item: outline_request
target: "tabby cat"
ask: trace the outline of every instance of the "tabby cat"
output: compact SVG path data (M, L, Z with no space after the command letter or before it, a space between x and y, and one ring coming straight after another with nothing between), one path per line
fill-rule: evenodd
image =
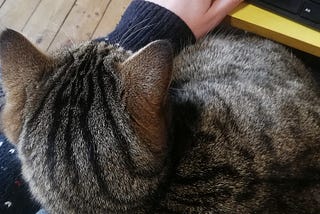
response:
M17 144L23 167L23 175L29 183L33 195L50 214L162 213L320 213L320 91L307 68L283 46L244 32L222 29L195 45L188 47L174 59L170 44L165 41L155 41L134 54L104 42L87 42L48 56L39 51L23 36L11 30L3 31L0 40L3 86L6 93L6 102L2 115L2 126L7 137Z

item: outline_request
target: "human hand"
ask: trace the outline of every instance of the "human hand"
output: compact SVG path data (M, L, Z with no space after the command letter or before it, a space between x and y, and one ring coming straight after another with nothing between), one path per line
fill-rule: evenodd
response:
M161 6L171 11L181 18L189 27L192 31L196 38L198 39L205 35L212 29L218 25L228 13L230 13L242 0L145 0L151 2L152 2Z

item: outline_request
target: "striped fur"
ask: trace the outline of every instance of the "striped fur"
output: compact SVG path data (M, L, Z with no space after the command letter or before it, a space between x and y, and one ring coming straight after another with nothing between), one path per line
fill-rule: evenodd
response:
M156 165L150 164L152 160L150 152L147 148L140 146L137 138L132 131L128 114L122 98L124 89L119 74L114 68L128 56L127 52L117 50L105 44L86 43L66 55L61 65L57 65L53 76L48 79L42 87L41 98L41 102L32 107L33 111L26 116L25 128L20 138L22 156L25 163L24 173L34 193L45 206L50 213L115 213L138 210L147 208L146 201L153 197L163 173L163 167L160 160ZM30 173L30 168L37 169L40 163L41 170ZM141 167L143 161L147 162L149 166Z
M18 147L23 164L23 173L29 184L34 195L50 213L239 213L320 213L320 93L307 68L284 47L252 35L233 30L221 30L193 46L187 48L175 58L172 81L168 96L170 103L171 124L167 131L172 133L162 155L156 154L143 140L134 127L131 111L126 102L126 87L130 87L128 79L133 73L127 72L122 62L138 60L130 69L136 69L137 74L143 70L148 79L156 79L154 70L158 68L152 64L163 57L152 56L142 51L133 56L120 48L102 43L85 43L68 51L62 52L55 58L55 62L32 90L28 90ZM164 44L159 42L155 50Z
M223 31L183 51L176 60L173 84L171 90L174 105L173 115L176 137L175 145L188 145L188 149L183 154L172 177L167 195L161 203L161 209L166 213L174 212L179 213L320 213L320 91L301 62L280 45L245 33L234 31Z

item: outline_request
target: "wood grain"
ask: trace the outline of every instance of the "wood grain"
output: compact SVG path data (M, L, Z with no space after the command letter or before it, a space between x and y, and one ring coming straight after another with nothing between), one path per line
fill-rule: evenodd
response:
M70 45L73 43L81 41L90 39L92 37L93 33L100 21L110 2L110 0L77 0L76 4L75 4L58 33L51 44L49 46L49 50L53 50L62 46L63 45Z
M0 0L0 8L1 8L5 1L6 0Z
M69 13L74 5L76 0L57 0L53 1L51 0L42 0L38 7L35 11L23 30L24 35L25 35L42 50L47 50L47 49L52 41Z
M93 38L97 38L100 37L105 36L113 30L119 21L123 13L131 1L132 0L112 0L101 21L98 26L93 35Z
M0 21L1 25L5 27L15 29L13 30L21 31L37 7L41 0L6 0L0 10Z

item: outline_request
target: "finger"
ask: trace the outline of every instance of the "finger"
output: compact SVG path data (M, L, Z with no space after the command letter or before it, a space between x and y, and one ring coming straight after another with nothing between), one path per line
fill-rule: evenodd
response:
M213 14L213 12L218 12L225 16L229 13L237 6L242 2L244 1L242 0L214 0L211 6L208 11L209 14Z
M243 0L215 0L212 5L209 9L206 14L206 19L207 19L209 24L213 27L217 26L228 14L240 4Z

